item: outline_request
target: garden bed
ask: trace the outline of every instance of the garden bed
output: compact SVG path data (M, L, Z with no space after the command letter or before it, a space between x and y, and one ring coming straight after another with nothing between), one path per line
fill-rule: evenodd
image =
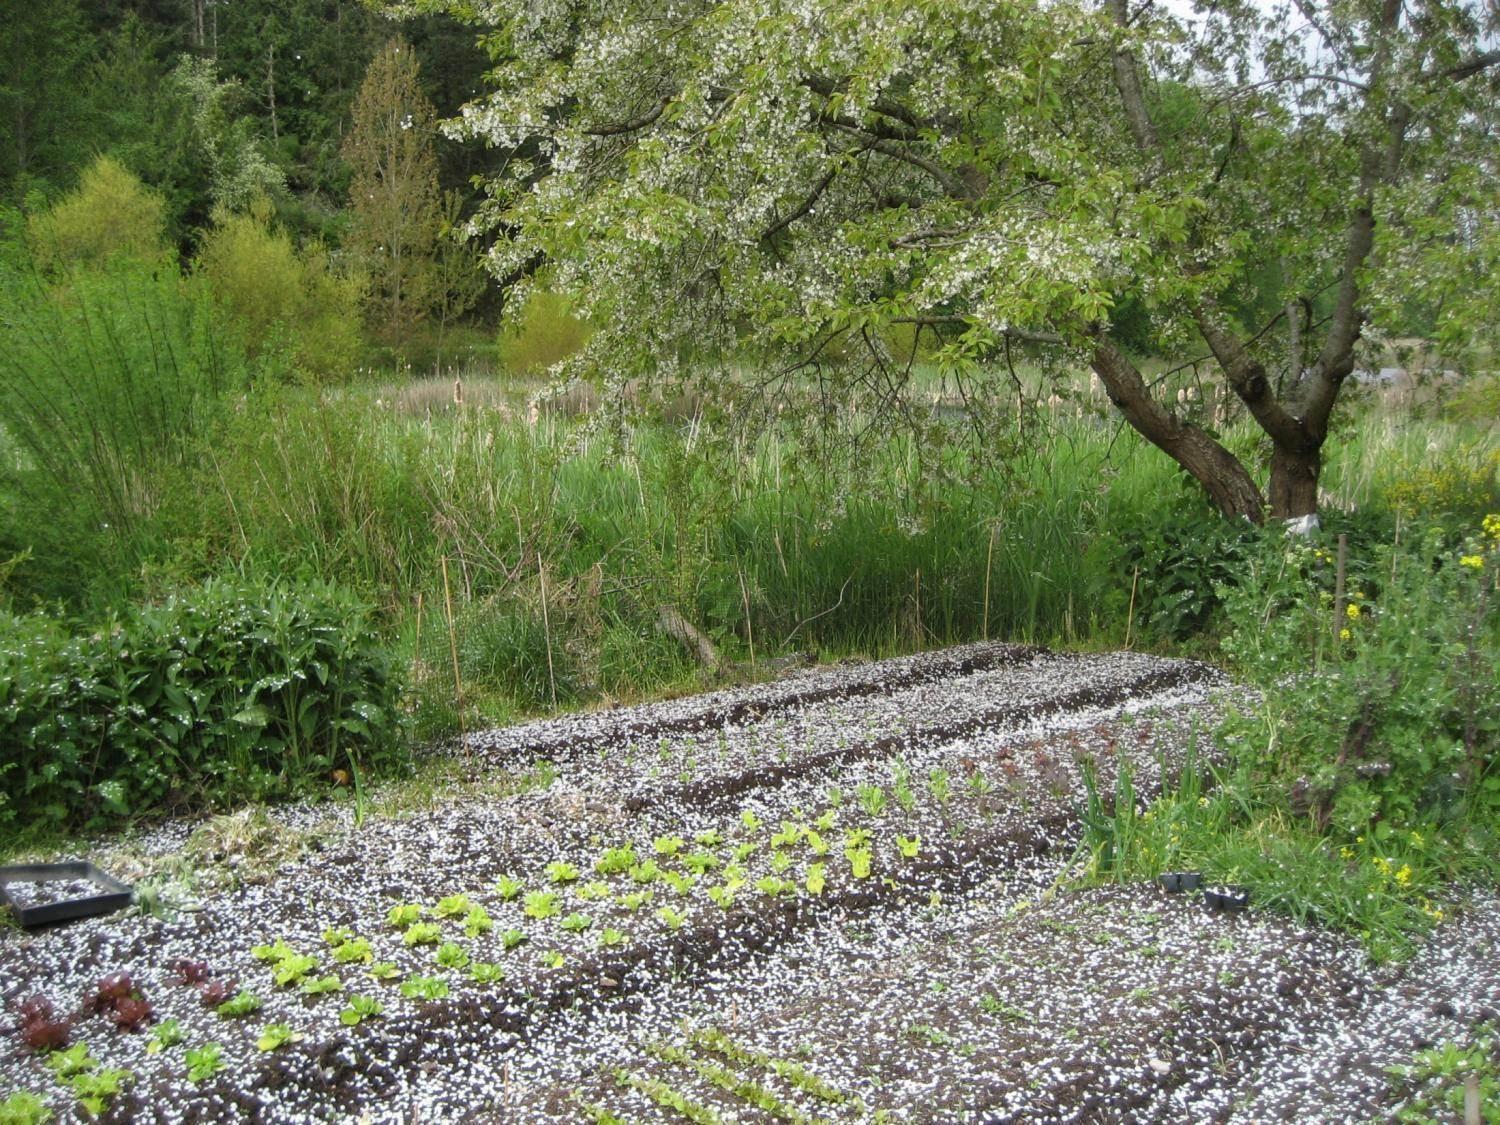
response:
M1369 1077L1421 1044L1462 1030L1500 1001L1493 955L1500 911L1486 898L1462 925L1491 944L1474 953L1440 929L1433 948L1399 973L1372 970L1352 942L1258 914L1209 913L1198 897L1147 886L1070 891L1057 886L1073 865L1085 766L1107 785L1124 759L1145 793L1206 741L1228 685L1208 666L1125 653L1083 657L991 644L875 664L831 667L736 691L489 732L468 740L475 771L517 773L549 762L547 787L509 797L457 797L418 813L347 823L347 809L291 810L276 815L311 844L251 881L226 848L218 872L201 871L202 908L161 918L134 913L31 933L0 931L0 970L7 1012L38 993L66 1018L79 1074L112 1075L120 1089L102 1099L104 1119L295 1121L351 1115L372 1121L517 1120L753 1120L1174 1119L1304 1116L1343 1098L1377 1109L1387 1087ZM29 1090L69 1113L81 1085L9 1034L0 1046L0 1091ZM121 971L153 1010L133 1032L108 1004L86 1005L101 977ZM167 824L144 843L147 852L179 849L188 827Z

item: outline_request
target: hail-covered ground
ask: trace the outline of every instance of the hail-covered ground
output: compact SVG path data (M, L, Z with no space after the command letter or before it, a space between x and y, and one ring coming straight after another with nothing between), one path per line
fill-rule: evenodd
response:
M1193 755L1213 757L1213 726L1236 694L1211 667L1132 653L1080 656L986 644L879 663L819 668L784 680L657 705L540 722L472 737L466 750L478 777L529 777L535 784L504 797L481 785L402 813L377 813L355 827L347 807L274 811L255 833L248 818L171 825L97 856L117 874L172 870L197 900L29 932L0 929L0 1097L30 1091L67 1119L92 1092L104 1120L181 1121L1347 1121L1389 1116L1399 1098L1385 1069L1496 1016L1500 1001L1500 902L1480 897L1407 965L1376 970L1353 941L1257 912L1226 914L1150 885L1077 889L1079 821L1087 769L1107 788L1125 760L1144 795ZM26 1046L23 1004L40 995L66 1030L71 1054ZM120 1005L100 979L119 972L152 1013Z

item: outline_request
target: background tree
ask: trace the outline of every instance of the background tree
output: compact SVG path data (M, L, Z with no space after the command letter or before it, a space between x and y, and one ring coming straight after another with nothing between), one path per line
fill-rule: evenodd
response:
M936 362L961 375L1016 349L1060 365L1086 361L1129 423L1200 482L1223 514L1254 520L1312 514L1331 413L1374 312L1371 295L1422 288L1433 298L1462 291L1477 276L1455 214L1500 214L1495 179L1462 171L1493 165L1495 13L1441 0L1300 1L1294 9L1223 3L1189 21L1120 1L1003 6L980 0L783 5L769 0L674 5L594 0L542 6L511 0L484 8L485 30L497 63L492 94L467 108L456 130L512 153L485 217L504 238L491 261L501 276L521 277L544 263L598 330L586 355L644 374L664 355L694 354L702 366L752 350L775 361L783 385L810 373L867 385L897 409L903 370L885 342L893 325L914 325L939 340ZM1267 480L1148 385L1127 343L1167 356L1212 359L1272 447ZM1414 239L1439 240L1452 252L1420 260L1402 250ZM1265 286L1273 300L1247 300L1245 290ZM459 18L471 4L434 0Z
M93 45L76 0L39 0L35 3L7 5L0 23L0 184L13 184L13 196L19 200L29 188L66 184L70 172L91 155L87 132L83 82Z
M419 86L419 65L410 45L393 39L372 61L354 105L353 125L341 151L351 168L350 197L351 224L347 244L362 259L370 279L372 309L385 332L400 335L430 310L440 287L435 252L443 221L434 144L436 113Z
M36 262L47 270L61 270L70 267L99 267L119 254L147 262L159 258L165 246L165 203L161 196L150 189L112 157L100 156L85 170L76 189L61 198L50 209L29 216L28 236Z

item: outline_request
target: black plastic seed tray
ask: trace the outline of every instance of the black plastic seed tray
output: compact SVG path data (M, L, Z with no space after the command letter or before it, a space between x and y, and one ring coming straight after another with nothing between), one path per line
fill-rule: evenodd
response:
M22 927L34 927L112 912L131 905L133 889L85 860L59 863L0 866L0 907L9 907ZM26 883L69 882L90 882L98 892L25 905L17 901L11 890L11 884Z

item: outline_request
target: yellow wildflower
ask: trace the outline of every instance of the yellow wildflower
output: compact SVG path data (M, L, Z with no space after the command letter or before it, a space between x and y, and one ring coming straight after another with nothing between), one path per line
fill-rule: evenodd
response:
M1346 615L1349 619L1354 620L1358 619L1361 614L1360 606L1351 601L1346 607Z
M1347 641L1352 640L1352 633L1350 629L1346 628L1342 628L1339 635L1341 640Z
M1477 570L1482 569L1484 564L1482 556L1478 555L1466 555L1459 558L1459 566Z
M1409 885L1412 879L1413 873L1412 869L1408 864L1403 864L1401 868L1395 872L1395 879L1397 883L1403 886Z
M1347 860L1353 859L1355 853L1351 847L1345 845L1340 848L1340 857Z
M1482 529L1485 536L1494 540L1500 541L1500 513L1493 513L1486 516L1482 523Z

